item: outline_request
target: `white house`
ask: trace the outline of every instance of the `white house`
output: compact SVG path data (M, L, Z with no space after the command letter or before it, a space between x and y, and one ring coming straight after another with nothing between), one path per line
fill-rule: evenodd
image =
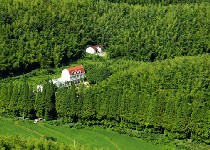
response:
M85 70L83 66L82 65L78 65L80 66L77 66L65 69L62 71L61 76L60 78L55 78L51 80L49 80L49 82L54 84L54 85L58 87L65 86L69 86L69 82L79 83L80 81L84 81L85 77ZM43 90L43 85L41 84L39 85L37 85L37 91L42 92Z
M60 79L65 82L70 82L68 81L72 82L77 83L81 81L82 80L84 80L85 76L85 70L83 66L82 65L78 65L80 66L77 66L69 68L63 70L61 74L61 78Z
M99 54L103 52L102 49L104 48L100 45L93 45L95 46L91 46L86 49L86 52L92 54Z

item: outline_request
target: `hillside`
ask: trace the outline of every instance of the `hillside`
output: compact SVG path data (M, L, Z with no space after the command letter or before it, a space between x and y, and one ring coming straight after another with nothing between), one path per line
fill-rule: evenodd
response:
M160 150L165 146L155 146L140 139L118 134L117 133L96 128L90 129L92 128L81 129L69 128L69 126L53 126L46 123L41 123L35 124L31 121L27 121L15 120L0 118L0 122L1 126L0 131L0 147L4 146L2 141L5 141L6 141L5 146L7 142L8 147L16 146L16 148L19 146L25 148L30 146L36 148L42 148L42 144L46 149L62 149L62 148L67 150L72 149L82 149L86 150L91 149L108 149L112 150L116 149L120 150L124 149L135 150L137 149L142 150L154 150L152 149ZM13 143L6 140L7 138L12 136L11 141L15 140ZM5 135L6 136L5 140L4 139Z
M50 68L59 67L73 61L83 58L86 47L93 44L103 44L110 58L115 58L124 57L128 59L133 59L143 61L149 61L162 60L168 58L173 58L176 56L196 55L205 53L209 53L210 47L209 43L210 39L210 30L209 26L210 22L210 4L202 0L197 1L183 0L179 4L177 0L171 1L167 1L168 5L161 4L159 0L153 0L149 2L145 1L140 1L144 5L129 5L129 0L122 1L127 3L120 3L120 1L86 0L62 0L58 1L54 0L49 1L33 0L29 3L25 0L0 0L0 14L1 18L0 23L0 77L22 74L38 68Z
M166 144L171 142L179 148L184 149L207 149L210 144L210 55L210 2L206 0L168 0L164 1L156 0L145 1L125 0L58 0L33 0L29 2L25 0L0 0L0 116L7 117L22 117L31 120L37 118L43 118L54 125L41 124L37 130L30 122L18 122L14 127L19 128L19 123L34 131L34 139L38 136L39 129L45 128L51 136L61 140L68 135L60 135L70 132L74 133L74 130L61 128L53 128L57 125L95 127L113 130L119 133L151 141L156 144ZM63 87L59 88L48 81L54 78L59 78L63 69L81 64L85 67L86 79L89 85L71 83L71 87ZM92 131L93 139L98 138L101 145L110 145L111 136L116 137L116 141L121 137L117 134L99 133L99 131ZM101 44L105 49L107 56L90 55L85 53L86 46ZM10 133L6 124L14 125L14 122L5 122L5 133ZM36 87L39 83L43 85L43 91L39 91ZM90 147L102 148L98 145L94 146L94 141L90 141ZM59 135L55 135L49 131L59 130ZM41 130L40 135L46 135ZM80 135L87 134L86 130ZM23 137L31 133L25 133ZM96 135L102 135L102 139ZM20 130L19 134L24 134ZM114 143L110 149L114 148Z
M107 128L112 128L121 133L131 134L133 136L142 137L135 131L142 131L155 134L163 135L171 139L180 139L185 140L190 139L195 142L201 142L209 144L209 107L210 55L201 55L199 56L179 57L172 59L147 63L121 59L115 60L97 57L80 60L76 63L85 64L87 71L92 71L95 80L100 77L88 87L84 87L81 83L77 89L73 84L70 88L56 88L47 81L44 85L45 91L32 94L33 87L27 82L31 80L30 78L36 79L36 76L15 78L15 81L10 78L10 82L2 80L0 98L1 114L13 116L20 116L25 115L25 117L33 118L36 116L44 118L48 120L56 119L64 123L81 123L88 126L93 126L97 125ZM101 75L106 73L97 68L107 68L110 74L101 80ZM127 129L135 130L134 133L127 132ZM41 75L46 78L48 75Z
M210 65L210 59L209 55L201 55L203 56L189 57L179 57L159 62L159 61L151 63L139 63L123 71L116 70L116 73L111 76L108 80L91 87L84 92L83 108L81 112L83 117L89 120L109 120L111 125L115 125L119 123L124 127L151 132L164 134L172 138L197 140L205 142L209 145L209 119L210 101L209 103ZM119 66L123 66L122 62Z

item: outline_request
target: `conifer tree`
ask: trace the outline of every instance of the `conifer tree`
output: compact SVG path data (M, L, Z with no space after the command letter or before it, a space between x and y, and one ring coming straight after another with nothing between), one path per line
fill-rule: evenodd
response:
M77 121L77 118L76 113L78 110L77 109L77 105L76 107L77 103L77 96L75 84L72 82L69 90L70 94L69 92L70 98L69 96L70 102L70 107L69 105L70 108L69 113L70 111L70 115L73 121Z
M44 89L41 91L37 90L36 93L34 107L36 112L36 116L38 117L42 117L40 118L44 117L44 106L45 106L43 98L44 96L44 92L43 94Z
M84 99L84 91L85 89L84 84L80 84L78 90L78 94L77 92L78 95L76 107L76 115L78 118L79 119L83 118L82 117L82 110Z
M87 91L85 91L84 100L82 110L82 118L86 120L93 120L95 117L95 104L96 102L94 101L94 97L93 95L95 94L94 87L90 87L92 88L87 89Z
M20 115L23 117L28 117L29 114L33 106L32 107L33 103L32 104L29 98L29 94L31 91L29 90L29 86L27 80L26 82L25 78L21 84L20 89L20 95L18 101L18 107L20 111Z
M19 110L17 104L18 106L18 100L20 95L19 90L19 89L18 85L14 85L13 90L11 97L10 103L9 106L9 110L11 111L11 115L18 116L19 114Z
M6 114L7 110L7 98L8 92L7 94L8 90L8 86L7 88L6 84L2 84L1 87L1 92L0 96L1 94L0 100L0 104L1 112L2 114Z
M55 101L56 111L59 119L63 118L66 112L65 113L65 108L64 99L66 96L66 89L63 87L60 88L59 87L56 93Z
M29 104L28 109L29 112L28 117L31 118L35 118L36 114L35 113L35 107L34 109L35 103L35 98L36 94L35 96L35 91L34 91L32 86L29 86L29 90L28 101L28 106Z
M72 122L72 111L71 106L72 108L71 103L71 93L70 88L68 89L66 89L65 97L63 99L63 111L64 115L63 118L64 116L64 121L67 123Z
M44 99L42 99L44 102L44 112L45 112L44 116L46 120L47 120L51 119L55 117L55 88L53 84L54 83L46 82L48 83L44 84L43 88L44 88L43 92L43 96L42 98Z

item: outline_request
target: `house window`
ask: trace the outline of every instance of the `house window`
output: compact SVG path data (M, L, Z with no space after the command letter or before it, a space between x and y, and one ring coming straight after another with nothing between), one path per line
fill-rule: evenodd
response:
M72 78L76 78L76 75L72 75Z
M80 74L81 72L81 70L77 71L77 74Z

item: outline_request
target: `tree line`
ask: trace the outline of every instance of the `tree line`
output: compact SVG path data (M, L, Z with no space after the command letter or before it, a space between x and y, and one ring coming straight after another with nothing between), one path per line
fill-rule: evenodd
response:
M104 0L106 1L114 3L126 3L134 5L141 5L156 4L167 5L174 4L178 4L182 3L180 4L189 3L197 3L206 2L210 2L207 0L163 0L165 1L161 0Z
M56 88L49 82L44 83L43 91L33 91L31 86L24 80L18 83L12 82L1 84L0 101L0 113L4 115L15 116L23 116L32 118L39 117L49 120L56 119L64 123L82 123L88 125L101 125L107 127L117 127L155 133L163 134L173 139L191 139L195 141L204 142L209 144L210 127L209 120L210 107L209 103L210 75L210 55L201 55L192 57L178 57L174 59L169 59L160 62L158 61L151 63L141 63L133 61L119 60L112 62L107 60L109 67L106 68L113 74L104 80L86 87L82 84L76 85L73 84L69 87Z
M172 5L153 4L156 0L147 1L145 5L129 5L128 3L136 1L123 0L125 1L108 1L82 0L78 1L74 0L62 0L58 1L52 0L33 0L29 3L24 0L0 0L0 77L5 77L24 73L39 68L54 68L59 67L70 62L84 57L86 47L93 44L103 44L110 58L116 58L123 57L127 59L131 59L143 61L149 61L162 60L168 58L173 58L177 56L196 55L204 53L209 53L210 49L209 40L210 42L209 28L210 20L208 19L210 15L210 6L208 2L193 3L193 0L173 1L167 1Z

